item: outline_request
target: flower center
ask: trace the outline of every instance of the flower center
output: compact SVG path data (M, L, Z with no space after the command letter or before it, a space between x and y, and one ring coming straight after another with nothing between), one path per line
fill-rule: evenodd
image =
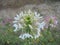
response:
M31 19L31 17L30 16L26 16L24 19L25 24L27 25L32 24Z
M30 25L32 24L31 19L31 17L30 16L26 16L24 19L25 24L26 24L25 28L26 32L28 32L30 35L31 31L31 30L29 26Z

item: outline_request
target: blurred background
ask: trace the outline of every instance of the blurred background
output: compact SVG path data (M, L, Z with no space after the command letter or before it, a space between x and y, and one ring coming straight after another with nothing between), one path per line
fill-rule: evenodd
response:
M60 0L0 0L0 17L8 17L12 18L17 14L15 13L19 13L20 10L29 9L35 10L38 11L43 15L56 15L60 20Z
M60 0L0 0L0 9L3 8L16 8L29 4L38 4L45 3L49 3L50 4L55 2L59 2Z
M54 34L56 36L55 38L57 39L57 42L56 45L60 45L60 0L0 0L0 18L3 18L4 19L7 20L7 18L13 19L16 16L17 13L20 13L20 11L32 9L31 10L34 10L40 13L41 15L46 16L46 15L53 15L56 16L58 20L58 26L57 27L58 28ZM0 32L1 34L0 34L0 44L3 45L5 44L5 42L9 43L9 39L11 42L12 45L14 45L14 44L12 44L12 43L16 43L17 42L17 43L20 43L19 41L21 41L18 39L16 38L17 36L15 36L16 34L15 33L12 33L14 31L9 27L8 26L4 26L8 28L6 29L2 27L2 29L1 29L1 24L0 24ZM11 22L8 20L8 22ZM21 45L24 43L21 43ZM18 44L15 44L15 45L18 45ZM12 30L11 32L10 30ZM57 36L58 38L56 38ZM10 28L10 30L9 29ZM58 32L56 33L56 32ZM2 38L2 37L4 37ZM1 40L3 40L1 41ZM1 42L3 42L1 43ZM38 45L36 44L36 45ZM5 18L6 18L6 19ZM5 22L6 22L6 21ZM54 31L53 31L54 32ZM17 40L18 40L18 41ZM7 45L7 44L6 44ZM34 44L35 45L35 44ZM48 45L48 44L47 44ZM50 44L51 45L51 44ZM52 45L53 45L53 44ZM54 45L55 45L55 44Z

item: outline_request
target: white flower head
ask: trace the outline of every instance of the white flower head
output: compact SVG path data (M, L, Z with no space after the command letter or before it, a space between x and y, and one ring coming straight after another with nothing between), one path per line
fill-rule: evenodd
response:
M22 34L18 37L22 39L29 38L31 37L31 38L35 38L35 39L38 38L40 36L41 29L43 29L45 25L45 23L43 22L42 23L39 21L44 18L42 16L40 16L40 14L35 11L36 12L32 11L29 9L28 11L25 11L23 12L23 11L19 13L19 15L17 15L16 17L14 17L13 25L15 27L15 30L14 31L23 30L23 32L22 33L24 33L24 34ZM34 31L36 31L34 32ZM35 33L36 32L36 33ZM31 34L32 33L32 34Z

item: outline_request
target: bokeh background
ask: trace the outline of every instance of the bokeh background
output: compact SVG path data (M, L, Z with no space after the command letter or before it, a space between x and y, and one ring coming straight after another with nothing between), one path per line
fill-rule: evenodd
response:
M46 15L55 15L57 17L58 20L58 26L57 26L57 30L55 31L59 34L56 35L57 37L60 37L60 0L0 0L0 18L3 18L4 19L4 18L10 18L13 19L15 17L17 13L19 13L20 11L22 11L22 10L28 10L28 9L34 10L40 13L41 15L46 16ZM6 31L6 32L8 32L7 35L9 36L6 38L5 39L9 40L8 38L10 38L11 41L11 38L9 37L10 34L12 35L13 38L12 38L12 40L15 39L15 37L13 37L13 35L10 32ZM58 42L59 44L56 45L60 45L60 40L59 40L60 38L58 39L59 41ZM1 34L3 32L3 34L5 34L3 30L2 32L0 31ZM1 38L4 39L4 38ZM9 33L10 33L10 34ZM14 40L15 41L15 40ZM13 42L13 41L12 42Z
M26 9L24 10L32 9L30 10L35 10L39 12L43 15L56 15L58 17L59 23L60 21L60 0L0 0L0 17L4 17L2 18L7 17L13 18L16 14L17 13L21 12L19 11ZM60 25L60 23L58 24ZM59 27L60 27L60 26L59 26Z

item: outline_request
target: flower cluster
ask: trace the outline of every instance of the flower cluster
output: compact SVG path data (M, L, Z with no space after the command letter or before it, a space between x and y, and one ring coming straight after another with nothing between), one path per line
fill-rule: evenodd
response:
M14 30L15 32L21 30L23 30L21 31L25 34L22 34L18 37L23 39L27 38L32 37L30 38L35 38L35 39L39 37L40 35L41 28L42 30L45 24L42 20L43 18L44 17L40 16L40 14L35 11L34 12L30 10L29 9L27 13L27 11L21 12L20 13L20 14L15 17L14 18L14 22L13 20L14 25L12 25L16 28ZM31 36L31 34L32 34L32 35Z
M40 35L41 37L41 33L40 33L42 28L42 31L46 26L46 25L50 24L53 28L55 25L56 23L57 25L57 21L55 16L46 16L46 18L43 18L43 16L39 16L41 15L35 11L27 10L29 11L22 11L18 14L16 16L15 18L14 16L13 27L15 27L14 32L19 31L19 30L23 33L21 34L20 34L19 38L23 39L30 38L34 38L35 39L39 37ZM47 25L47 27L48 27L48 26Z
M58 25L57 17L55 16L47 16L45 17L44 18L44 22L46 23L45 27L48 28L49 24L51 27L56 27L57 23Z

